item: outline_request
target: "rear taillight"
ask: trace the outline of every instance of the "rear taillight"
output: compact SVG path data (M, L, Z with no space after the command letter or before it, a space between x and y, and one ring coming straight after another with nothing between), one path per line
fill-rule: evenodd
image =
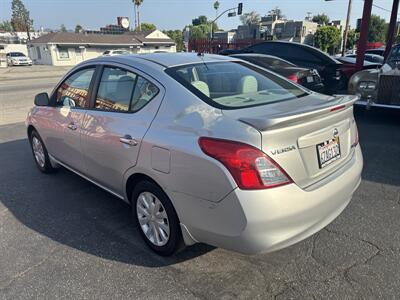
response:
M287 75L287 79L288 79L296 83L300 82L299 81L299 77L295 74L293 74L288 76Z
M281 167L264 153L258 149L252 146L243 143L220 139L201 137L199 140L200 147L205 154L219 161L227 168L237 184L239 188L248 190L253 189L266 189L292 183L291 179Z

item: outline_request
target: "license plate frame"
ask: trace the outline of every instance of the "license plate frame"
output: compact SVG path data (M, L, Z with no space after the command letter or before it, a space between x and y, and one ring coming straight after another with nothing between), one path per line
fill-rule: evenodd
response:
M340 140L339 137L335 137L324 142L317 144L316 147L319 168L321 169L331 164L341 158Z

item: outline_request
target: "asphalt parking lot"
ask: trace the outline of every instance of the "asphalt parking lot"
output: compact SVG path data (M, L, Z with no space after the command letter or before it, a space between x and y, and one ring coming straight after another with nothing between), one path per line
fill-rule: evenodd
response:
M116 198L64 169L52 175L43 175L36 169L29 147L23 122L23 114L32 104L34 94L42 90L49 90L65 70L42 71L40 79L34 68L17 75L0 74L0 216L0 299L57 299L61 298L100 299L142 298L151 299L399 299L400 290L400 114L388 114L384 112L358 110L356 115L364 157L363 180L350 205L333 223L308 239L284 250L268 254L246 256L205 245L195 245L171 258L160 258L149 251L132 225L129 207Z

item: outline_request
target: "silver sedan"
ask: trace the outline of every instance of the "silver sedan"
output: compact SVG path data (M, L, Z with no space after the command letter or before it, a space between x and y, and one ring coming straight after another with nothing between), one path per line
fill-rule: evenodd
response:
M71 70L57 85L50 96L44 93L35 96L35 105L29 113L26 121L27 131L37 166L42 172L49 173L62 166L131 204L133 220L146 243L159 255L171 255L184 246L200 242L248 254L278 250L304 239L326 226L344 210L359 184L363 162L353 110L354 96L327 96L311 92L269 71L235 58L188 53L184 54L157 54L104 57L84 62Z

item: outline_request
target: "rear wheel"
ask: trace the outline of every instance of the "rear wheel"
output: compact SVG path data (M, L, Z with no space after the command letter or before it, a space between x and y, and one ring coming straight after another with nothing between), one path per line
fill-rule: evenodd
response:
M37 132L36 130L32 130L32 131L29 138L33 155L34 157L35 162L40 171L44 173L50 173L54 171L55 170L51 164L49 156L46 148L41 138Z
M142 237L150 248L158 254L164 256L168 256L173 254L183 245L181 232L178 218L171 202L168 197L158 185L150 181L142 181L137 184L134 189L132 195L132 212L139 231Z

